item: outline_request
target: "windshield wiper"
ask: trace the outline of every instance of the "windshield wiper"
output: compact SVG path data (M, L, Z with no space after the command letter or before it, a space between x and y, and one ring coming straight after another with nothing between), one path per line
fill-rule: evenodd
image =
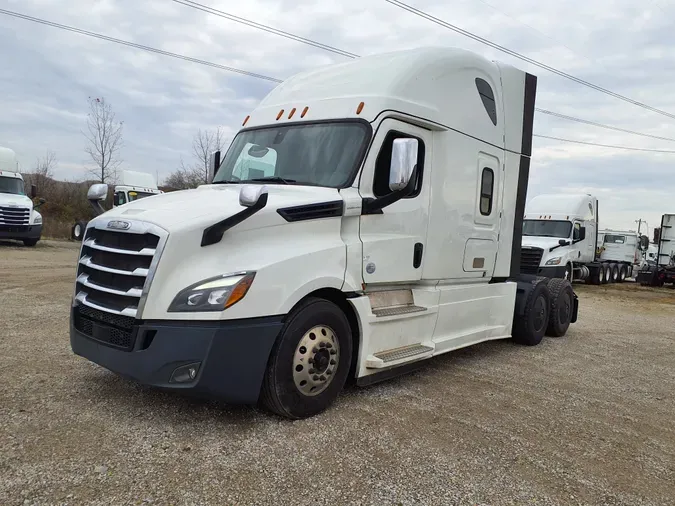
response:
M282 178L278 176L265 176L267 177L254 178L247 180L241 182L275 182L279 183L288 184L296 183L297 181L293 179Z
M210 184L239 184L242 182L239 180L224 180L220 181L214 181Z

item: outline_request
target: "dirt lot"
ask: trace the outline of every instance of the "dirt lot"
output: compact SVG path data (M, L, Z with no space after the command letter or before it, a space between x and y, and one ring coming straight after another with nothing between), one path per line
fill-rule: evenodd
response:
M234 504L238 505L371 504L381 505L518 504L675 504L675 290L644 289L632 284L577 288L581 299L580 320L563 339L548 339L533 349L506 342L489 343L434 359L419 372L365 389L350 388L331 410L311 420L286 422L254 409L189 400L137 386L73 355L68 344L68 312L75 271L76 245L46 241L33 250L0 242L0 504Z

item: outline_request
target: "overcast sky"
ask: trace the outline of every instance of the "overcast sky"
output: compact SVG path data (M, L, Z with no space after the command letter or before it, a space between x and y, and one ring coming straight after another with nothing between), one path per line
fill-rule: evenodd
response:
M177 167L181 156L189 161L191 139L197 130L223 126L230 139L250 110L274 87L273 83L142 51L0 14L0 145L14 148L25 171L48 150L57 153L57 178L72 180L83 179L88 161L82 131L85 127L88 96L105 97L124 124L123 168L152 172L162 179ZM675 113L675 21L675 9L664 0L541 1L537 0L408 0L411 5L539 61L659 109ZM424 45L446 45L468 49L515 65L539 76L537 107L645 133L675 138L675 120L631 105L529 65L420 18L382 0L246 0L198 0L203 4L361 55ZM347 59L340 56L249 27L166 0L2 0L1 8L181 54L282 79L304 69ZM654 154L572 144L538 138L534 142L533 162L528 196L551 192L592 192L601 198L601 226L635 227L634 220L646 219L651 227L657 225L663 212L675 212L675 154ZM675 150L675 143L612 131L537 114L534 133L591 142L645 148Z

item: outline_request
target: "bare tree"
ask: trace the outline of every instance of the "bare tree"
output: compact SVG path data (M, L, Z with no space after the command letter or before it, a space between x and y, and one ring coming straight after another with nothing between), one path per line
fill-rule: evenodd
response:
M193 140L192 148L195 159L194 165L191 169L184 166L181 159L181 165L183 170L190 170L199 175L200 183L208 183L209 162L211 153L217 150L223 150L225 145L225 135L221 127L217 127L216 131L204 130L199 129Z
M200 167L187 167L181 158L180 167L170 174L164 181L164 185L178 190L194 188L205 182Z
M48 151L44 157L38 157L31 173L25 177L27 189L31 183L38 186L40 192L43 194L49 193L54 185L54 172L57 162L56 156L54 152Z
M88 171L102 183L114 182L117 177L117 170L122 161L119 153L122 146L122 132L123 122L117 121L110 105L102 98L96 98L88 97L89 107L90 108L87 119L87 132L83 132L88 142L85 150L89 155L96 166Z

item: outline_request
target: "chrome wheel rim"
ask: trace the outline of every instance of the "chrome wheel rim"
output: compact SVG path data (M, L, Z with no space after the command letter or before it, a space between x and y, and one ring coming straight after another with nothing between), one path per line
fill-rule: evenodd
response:
M78 236L79 236L81 232L81 228L80 225L76 225L75 228L75 235Z
M325 390L331 383L339 365L340 355L339 343L334 331L330 327L323 325L317 325L308 330L299 341L294 354L292 369L295 386L305 396L316 396Z

